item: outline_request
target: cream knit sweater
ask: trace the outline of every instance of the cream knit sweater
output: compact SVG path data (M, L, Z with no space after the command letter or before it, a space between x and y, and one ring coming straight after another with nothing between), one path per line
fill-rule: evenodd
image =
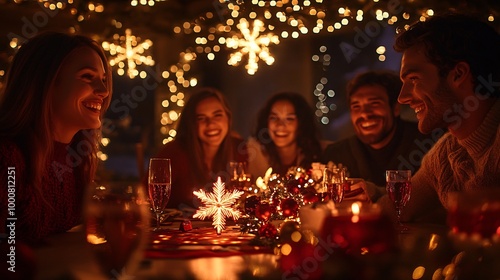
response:
M404 221L425 221L444 222L445 212L443 208L447 208L448 202L448 196L449 192L490 188L496 188L500 190L500 132L499 128L500 118L500 100L493 100L495 103L481 125L467 138L459 140L448 132L437 142L424 158L420 169L412 178L412 191L410 201L404 209L402 219Z

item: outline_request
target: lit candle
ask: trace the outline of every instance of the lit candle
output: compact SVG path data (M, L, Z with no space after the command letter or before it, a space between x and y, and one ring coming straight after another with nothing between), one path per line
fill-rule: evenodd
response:
M379 253L392 249L395 244L395 234L393 226L389 218L381 214L380 209L374 205L364 205L359 202L353 202L350 207L340 208L325 218L322 231L322 238L328 242L330 241L336 244L342 249L349 253L354 254Z
M352 223L357 223L359 221L359 217L361 202L356 202L352 204L351 207L352 214L353 214L351 219Z

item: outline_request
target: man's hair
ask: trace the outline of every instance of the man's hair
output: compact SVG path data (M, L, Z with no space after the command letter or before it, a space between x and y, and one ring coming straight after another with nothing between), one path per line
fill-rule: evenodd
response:
M392 109L397 102L398 96L402 87L402 83L397 74L393 72L380 70L382 71L370 71L359 74L354 78L347 84L347 89L348 101L350 101L351 96L361 87L365 86L369 86L378 85L382 87L386 90L388 96L389 104Z
M440 77L445 77L454 66L459 62L465 62L469 64L473 78L475 89L480 83L479 77L487 81L500 81L500 36L494 28L486 23L469 16L458 14L446 14L429 18L425 21L417 22L410 26L408 30L404 31L397 36L394 46L394 49L399 52L403 52L415 46L423 46L426 57L438 68ZM491 93L498 98L500 95L500 91L498 87Z

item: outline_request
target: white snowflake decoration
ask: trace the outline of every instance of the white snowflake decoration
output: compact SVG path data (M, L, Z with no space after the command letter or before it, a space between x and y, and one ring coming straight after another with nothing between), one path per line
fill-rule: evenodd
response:
M221 182L221 178L219 176L218 179L214 186L213 192L207 193L203 190L196 191L192 192L205 204L197 210L193 217L196 218L204 219L208 217L213 217L213 222L212 224L219 235L225 227L225 222L227 217L232 217L235 221L239 218L241 214L239 210L232 208L232 206L236 201L244 192L236 190L227 193L225 189L225 184Z
M151 56L143 56L144 51L150 48L153 44L151 40L146 40L139 44L140 38L132 35L132 31L129 29L125 29L125 36L114 35L115 39L119 39L121 44L119 45L103 41L102 46L104 50L109 51L111 55L115 55L115 57L110 59L109 62L111 66L118 65L119 68L117 73L122 76L125 72L124 68L127 67L127 75L131 78L133 78L140 74L136 67L138 65L142 65L153 66L155 63ZM126 46L122 46L123 42Z
M236 49L240 48L240 50L231 54L227 64L234 66L240 63L244 55L248 55L248 62L245 67L247 70L248 74L253 75L257 71L259 58L263 60L266 64L270 65L274 63L274 57L270 54L268 46L272 43L275 44L279 44L279 40L278 36L271 33L264 35L260 35L260 32L265 30L263 21L257 20L253 21L253 28L251 32L249 28L249 23L245 18L241 18L239 23L237 26L243 37L241 38L234 36L230 38L226 38L226 47Z

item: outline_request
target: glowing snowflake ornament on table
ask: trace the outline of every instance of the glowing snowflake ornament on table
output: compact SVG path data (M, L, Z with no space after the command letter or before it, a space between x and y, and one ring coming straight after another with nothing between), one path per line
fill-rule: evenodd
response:
M263 60L266 64L270 65L274 63L274 57L270 54L268 46L272 43L275 44L279 44L279 37L270 33L261 36L260 33L265 30L263 21L257 20L253 21L253 28L251 32L249 28L249 23L245 18L241 18L239 23L237 26L244 38L241 38L234 36L230 38L226 38L226 47L234 49L239 49L239 51L231 54L227 64L234 66L238 65L241 61L244 55L248 55L248 61L246 67L248 74L253 75L257 71L259 58Z
M104 41L102 44L103 49L110 52L111 55L115 56L114 58L110 58L109 62L112 67L118 65L119 68L117 73L122 76L125 72L124 68L127 67L127 74L131 79L139 75L139 71L136 68L137 65L142 65L153 66L155 63L151 56L146 56L142 55L145 51L150 48L153 44L151 40L146 40L140 44L140 38L133 35L131 29L125 29L125 36L114 35L115 40L120 40L120 45ZM145 78L145 71L143 75L141 72L141 77ZM122 46L123 43L126 46Z
M237 221L241 214L240 211L232 207L236 201L244 192L236 190L229 192L226 191L225 184L221 182L221 178L219 176L218 179L214 186L213 192L207 193L203 190L196 191L192 192L205 204L197 210L193 217L196 218L204 219L208 217L213 217L213 222L212 224L216 230L217 234L220 234L225 227L226 218L230 217Z

